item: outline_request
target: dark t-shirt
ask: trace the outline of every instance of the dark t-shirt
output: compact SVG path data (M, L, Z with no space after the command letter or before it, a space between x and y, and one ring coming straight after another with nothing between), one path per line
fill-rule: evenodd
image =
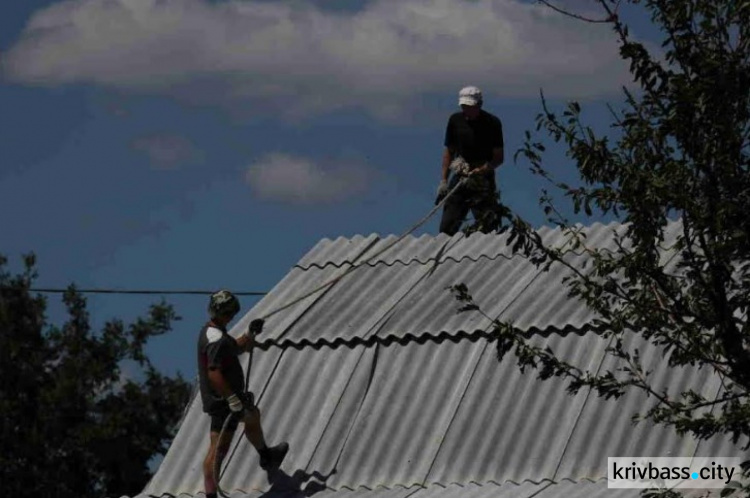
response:
M235 339L223 330L207 324L201 330L198 341L198 364L200 391L204 412L210 413L225 408L227 403L211 386L208 376L208 369L220 369L223 375L233 392L238 393L244 392L244 384L243 371L238 356L242 351L237 344Z
M502 126L500 119L481 109L479 114L475 120L467 120L461 111L450 116L446 129L444 145L449 148L456 154L461 156L473 167L478 167L491 160L493 149L504 146Z

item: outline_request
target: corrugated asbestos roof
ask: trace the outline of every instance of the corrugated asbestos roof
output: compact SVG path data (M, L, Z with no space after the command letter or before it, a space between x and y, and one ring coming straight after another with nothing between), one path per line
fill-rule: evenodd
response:
M299 489L299 480L292 479L288 481L276 481L268 491L235 491L226 493L231 498L303 498L311 496L318 498L487 498L558 498L562 497L603 498L640 498L640 490L624 489L608 489L606 483L601 481L595 482L587 481L575 482L565 481L558 483L544 482L539 484L526 482L519 485L512 483L499 486L492 483L482 486L477 484L423 487L399 488L390 489L384 488L350 490L346 489L337 491L329 490L318 491L317 487ZM687 490L682 492L685 498L706 498L705 490ZM205 498L202 492L196 495L186 494L174 495L174 498ZM714 496L718 498L718 494L710 494Z
M359 265L330 287L273 316L267 323L261 350L256 351L250 384L262 411L267 441L288 440L292 448L280 472L269 475L259 469L256 452L241 438L220 482L232 497L318 496L322 498L367 498L538 497L637 497L639 490L608 490L605 483L607 457L637 455L682 456L705 455L728 456L742 454L729 441L700 442L645 423L633 427L630 417L654 401L635 391L616 401L605 401L585 390L572 397L558 378L540 382L533 373L522 374L513 361L498 362L488 320L477 313L455 313L458 304L445 287L464 282L489 317L513 320L519 328L536 333L533 338L581 368L594 371L616 367L605 351L608 342L588 326L595 317L579 302L567 296L560 283L565 271L555 267L544 273L521 257L511 255L505 235L470 235L407 238L368 261L396 238L362 237L321 241L231 330L234 335L245 329L251 319L268 313ZM195 399L169 451L143 496L203 496L201 466L208 443L208 419ZM679 389L690 386L708 396L716 396L722 384L706 370L685 369L677 374L654 348L634 334L626 339L632 348L638 347L656 385ZM618 224L587 227L587 246L613 247L613 232L623 229ZM554 245L566 243L559 230L543 230L542 235Z

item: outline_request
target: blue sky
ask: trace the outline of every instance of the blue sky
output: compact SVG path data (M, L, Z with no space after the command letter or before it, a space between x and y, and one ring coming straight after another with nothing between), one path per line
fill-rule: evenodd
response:
M81 288L269 290L322 237L401 233L431 209L439 179L443 132L448 115L457 110L457 90L470 83L485 90L485 108L502 118L507 160L496 174L505 203L537 225L545 221L537 205L541 182L529 173L527 163L511 159L540 109L540 88L558 108L572 98L583 102L590 123L604 132L609 118L604 104L621 102L619 88L629 82L626 64L619 59L615 37L607 25L582 23L559 15L532 1L514 0L293 0L72 0L60 1L27 0L0 5L0 232L5 236L0 250L17 265L21 254L32 250L39 256L39 286L63 287L73 282ZM148 349L157 367L193 378L195 336L205 317L205 297L169 297L183 318L169 335L156 339ZM130 321L158 297L88 296L95 324L116 316ZM562 154L552 151L547 166L562 178L575 179L575 170ZM588 0L568 0L557 4L601 18ZM633 13L633 33L651 39L655 30ZM437 233L438 215L415 234ZM60 317L59 296L50 296L52 320ZM256 300L243 298L244 310Z

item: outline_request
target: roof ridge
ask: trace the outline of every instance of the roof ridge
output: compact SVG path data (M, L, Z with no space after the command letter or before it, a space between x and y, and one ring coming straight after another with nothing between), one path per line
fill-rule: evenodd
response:
M339 263L329 261L321 265L317 263L312 263L306 266L295 265L294 267L305 271L313 268L320 269L325 269L331 267L340 269L348 265L356 265L374 267L381 265L391 267L398 265L407 266L415 262L423 265L432 262L437 261L437 257L430 257L423 259L417 256L405 260L397 258L391 262L387 262L383 260L378 260L373 263L367 261L361 262L356 262L346 261ZM468 260L475 262L485 259L493 261L502 258L510 260L516 257L524 257L521 255L514 253L509 256L503 253L499 253L491 257L485 254L475 257L468 255L458 258L451 256L447 256L440 260L441 263L448 261L452 261L458 263Z
M389 262L380 256L375 262L371 262L366 259L361 261L345 259L340 261L327 260L323 263L315 262L299 264L306 259L307 255L292 267L305 271L315 268L322 269L333 267L338 269L348 266L365 266L374 267L381 265L392 267L398 263L406 266L415 262L423 264L438 260L442 263L449 260L459 263L467 260L478 262L483 259L494 261L502 257L507 260L511 260L515 258L526 258L521 252L512 250L502 251L512 245L506 244L494 251L477 255L467 253L459 257L451 255L438 257L434 256L413 255L405 259L396 258ZM562 256L583 256L589 252L585 247L577 249L570 247L562 250ZM606 224L597 223L582 227L588 229L598 226L605 228L615 225L615 223ZM597 251L604 252L614 255L618 252L606 247L597 247ZM478 234L486 236L498 235L507 238L505 234ZM378 239L373 247L388 239ZM663 249L670 250L671 246Z
M472 332L462 330L454 333L443 330L438 333L425 332L420 334L409 333L402 335L389 334L385 337L371 336L365 338L357 337L346 339L338 337L333 340L329 340L324 338L313 341L305 339L297 341L286 339L280 341L274 340L258 341L256 347L262 350L266 351L272 348L301 350L307 348L320 349L324 348L337 349L343 346L352 349L358 347L372 347L376 345L390 346L396 343L403 346L413 343L423 344L429 342L437 343L448 341L455 343L465 340L476 342L483 339L493 340L494 332L486 330L479 329ZM524 331L525 337L537 336L548 337L552 335L567 336L573 334L581 336L591 332L606 332L606 324L587 323L580 327L569 324L561 328L551 326L544 329L532 327Z

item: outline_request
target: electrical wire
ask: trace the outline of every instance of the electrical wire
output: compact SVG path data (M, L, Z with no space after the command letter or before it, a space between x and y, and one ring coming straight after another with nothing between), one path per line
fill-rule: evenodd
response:
M202 290L134 290L112 289L80 289L74 288L75 292L83 294L112 294L135 295L211 295L217 291L215 290L206 291ZM30 288L29 292L50 293L64 293L70 289L51 288ZM264 296L268 292L252 291L232 291L233 295L244 296Z

